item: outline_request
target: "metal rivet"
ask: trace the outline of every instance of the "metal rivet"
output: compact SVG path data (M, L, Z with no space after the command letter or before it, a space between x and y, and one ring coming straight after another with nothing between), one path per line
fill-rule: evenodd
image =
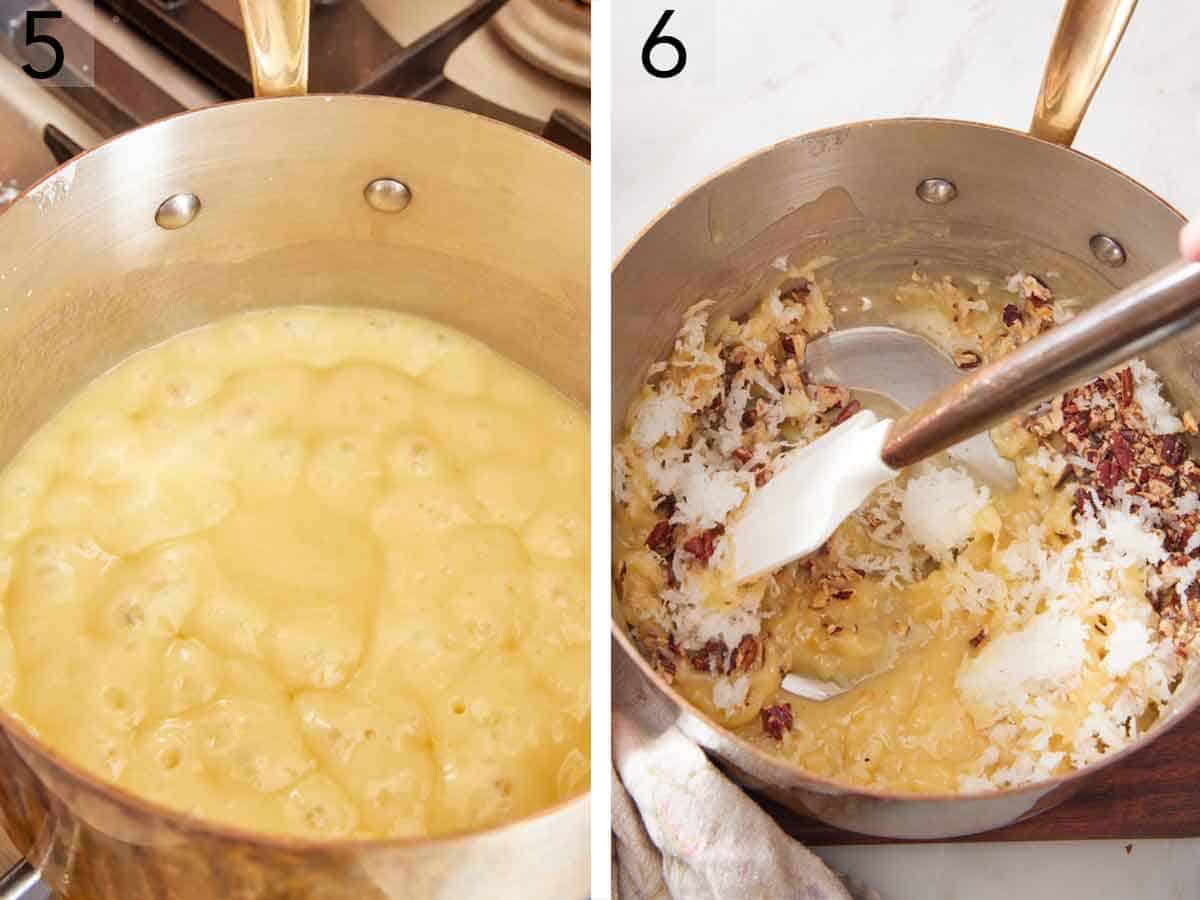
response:
M1113 238L1103 234L1097 234L1091 237L1089 244L1091 250L1096 259L1108 266L1116 268L1122 266L1126 261L1126 254L1121 244Z
M924 202L935 205L946 204L957 197L957 189L954 183L948 179L938 178L927 178L919 183L916 189L917 196Z
M201 202L196 195L189 193L179 193L171 196L161 203L156 212L155 217L156 224L165 229L172 230L184 227L195 219L201 208Z
M404 210L411 203L412 195L408 187L402 182L393 178L379 178L370 182L364 190L364 196L369 205L378 211L392 213Z

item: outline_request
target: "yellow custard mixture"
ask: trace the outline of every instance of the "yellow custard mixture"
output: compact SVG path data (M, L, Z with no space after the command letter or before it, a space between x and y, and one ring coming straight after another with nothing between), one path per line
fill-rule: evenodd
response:
M1016 465L1017 483L1011 490L986 485L946 455L908 470L876 491L817 554L737 587L730 576L737 551L726 529L746 499L787 462L787 453L816 439L875 400L813 379L804 367L806 345L834 327L830 280L819 277L819 263L791 268L755 309L738 319L715 315L705 301L688 311L669 358L652 367L614 452L614 564L620 614L642 652L663 677L717 722L816 775L871 788L926 793L991 790L1068 772L1131 742L1156 721L1179 681L1185 661L1200 650L1200 473L1187 445L1197 423L1171 407L1153 370L1137 359L994 430L996 448ZM1073 302L1058 298L1046 280L1019 272L1002 285L916 273L895 292L880 320L926 335L966 371L1001 355L1072 315Z
M184 334L132 357L91 384L32 438L0 478L0 701L59 752L112 782L193 815L255 829L323 837L437 835L506 822L578 794L588 787L588 426L585 414L543 381L475 341L440 324L380 310L291 307L242 314Z

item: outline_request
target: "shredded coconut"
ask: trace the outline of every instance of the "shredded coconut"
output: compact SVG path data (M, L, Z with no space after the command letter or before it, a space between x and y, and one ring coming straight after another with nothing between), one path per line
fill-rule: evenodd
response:
M710 468L694 453L689 460L668 463L654 480L659 493L675 495L677 508L671 518L672 523L692 525L701 528L708 528L724 522L729 513L739 506L745 495L746 474L733 471Z
M973 533L975 517L989 501L989 490L983 486L977 486L969 475L957 468L944 468L909 479L904 491L901 507L901 519L914 540L938 559L947 560L967 543Z
M643 402L638 409L631 431L632 440L639 446L645 448L653 446L665 437L673 437L679 433L683 423L684 416L691 412L691 406L681 397L673 391L664 387Z
M853 568L879 577L884 585L893 588L916 581L929 559L929 555L915 543L900 516L902 492L895 481L878 487L853 517L883 553L853 552L845 545L842 533L834 533L834 548L838 556Z
M1085 625L1078 615L1046 612L1036 616L1022 629L1004 634L987 643L976 657L966 662L958 677L959 686L968 701L998 714L1025 706L1031 693L1069 685L1078 676L1085 654Z
M741 709L745 704L752 681L748 675L742 675L731 681L729 678L720 678L714 683L712 695L714 704L727 714L732 715Z
M1027 277L1025 272L1021 270L1009 276L1005 282L1005 290L1012 294L1020 294L1024 280Z
M1156 434L1170 434L1180 432L1183 428L1182 422L1173 412L1172 408L1162 395L1162 386L1157 374L1140 359L1130 361L1134 382L1134 398L1141 410L1152 432Z
M1144 624L1129 619L1118 623L1109 636L1104 664L1109 674L1118 677L1126 675L1132 666L1149 656L1153 649L1149 633Z
M711 641L720 641L727 647L736 647L744 636L758 634L761 626L757 604L722 608L709 605L703 586L690 577L685 577L679 588L663 591L662 597L677 628L676 637L681 647L689 648L703 647Z

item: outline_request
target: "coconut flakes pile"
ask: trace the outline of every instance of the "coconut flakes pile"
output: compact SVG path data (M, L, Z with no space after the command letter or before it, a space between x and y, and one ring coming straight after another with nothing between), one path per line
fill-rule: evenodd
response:
M977 723L989 737L989 746L959 787L966 791L991 789L1041 780L1069 766L1081 767L1133 741L1161 713L1182 673L1183 661L1198 648L1200 575L1200 470L1190 459L1181 432L1196 430L1191 416L1179 416L1164 396L1159 376L1143 362L1137 360L1035 409L1022 425L1037 439L1025 462L1054 489L1073 492L1075 502L1069 535L1058 534L1048 523L1033 524L1001 551L999 571L977 569L962 558L943 568L949 590L943 608L992 616L997 635L977 634L976 649L959 672L958 686ZM1001 310L1001 332L981 337L979 346L985 358L995 358L1073 315L1074 301L1059 301L1043 280L1021 271L1008 279L1005 288L1018 297ZM955 306L953 321L962 326L967 312ZM964 484L959 504L969 497ZM916 537L911 526L900 534Z
M652 585L654 606L630 624L632 633L666 677L672 678L680 665L716 674L733 673L761 663L755 639L761 630L761 599L779 594L773 576L732 590L716 591L730 549L723 525L751 492L771 479L773 461L782 453L807 443L833 426L850 401L845 389L807 384L800 370L807 341L831 328L832 318L819 285L812 280L811 269L802 277L789 278L747 317L710 321L713 302L704 300L687 310L669 359L654 366L630 412L628 437L614 449L613 494L620 515L639 519L641 546L628 548L617 574L622 591L638 576ZM725 679L713 696L715 705L729 709L744 702L746 682ZM649 487L649 495L639 494L634 485Z
M1199 470L1190 458L1182 432L1196 430L1191 416L1180 417L1163 395L1161 380L1143 361L1136 360L1033 410L1024 425L1037 439L1036 450L1025 459L1059 490L1074 492L1073 530L1068 540L1042 522L1006 547L1000 559L1007 577L959 569L950 601L978 611L994 610L1004 633L986 644L960 671L959 685L992 743L961 788L976 791L1039 780L1062 769L1064 762L1079 768L1135 740L1162 712L1182 674L1184 661L1198 650L1200 546ZM1044 304L1053 301L1053 294L1040 280L1020 272L1008 284ZM1085 715L1065 715L1087 702Z

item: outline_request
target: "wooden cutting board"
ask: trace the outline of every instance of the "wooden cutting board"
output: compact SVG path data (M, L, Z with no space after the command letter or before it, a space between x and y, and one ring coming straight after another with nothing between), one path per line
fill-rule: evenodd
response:
M957 839L967 841L1032 841L1097 839L1171 838L1200 836L1200 712L1194 713L1147 747L1096 777L1060 806L1025 821L984 834ZM761 803L788 833L805 843L815 845L881 843L896 842L841 831L759 798Z

